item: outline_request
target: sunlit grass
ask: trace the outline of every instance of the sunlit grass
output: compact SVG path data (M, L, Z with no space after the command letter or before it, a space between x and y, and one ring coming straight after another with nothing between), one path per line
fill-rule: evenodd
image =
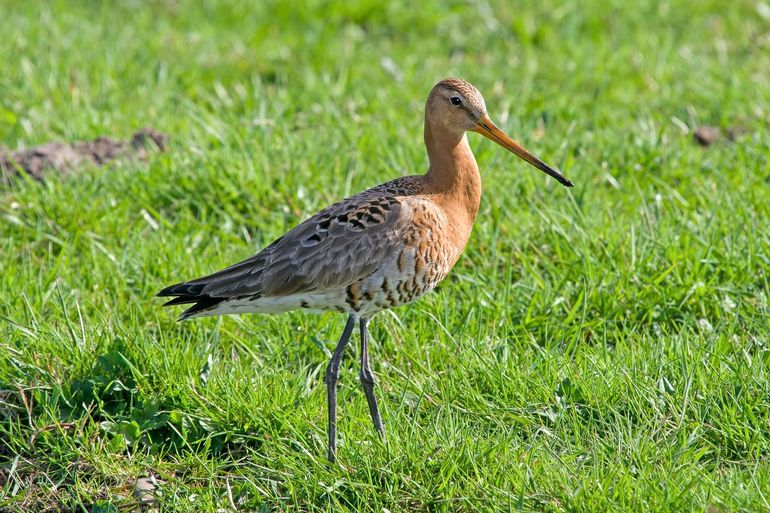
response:
M127 135L146 125L171 135L171 150L144 163L115 164L42 184L20 180L0 192L0 509L11 511L112 511L135 505L131 485L137 477L154 476L161 511L491 511L759 511L768 509L770 434L770 277L769 10L760 2L593 2L403 4L376 2L311 2L301 8L284 3L119 3L19 2L3 7L0 19L0 145L13 149L51 141ZM326 464L324 366L345 322L340 316L293 314L174 322L178 311L163 310L154 295L162 286L221 268L247 256L331 201L396 176L423 172L427 164L421 139L423 102L435 80L459 74L481 88L493 119L577 184L569 191L476 135L469 136L483 174L483 203L469 247L450 278L422 301L374 319L373 363L389 441L384 445L372 430L352 348L342 368L339 466ZM703 124L744 134L704 149L692 143L692 131Z

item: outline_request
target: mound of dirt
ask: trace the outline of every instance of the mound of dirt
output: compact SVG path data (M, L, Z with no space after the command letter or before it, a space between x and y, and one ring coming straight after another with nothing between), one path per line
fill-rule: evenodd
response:
M130 158L146 160L150 150L166 151L168 136L150 128L145 128L138 131L128 140L120 140L107 137L100 137L91 141L77 141L73 143L52 142L22 151L5 152L0 148L0 176L3 182L24 173L38 180L43 180L48 171L66 175L85 165L101 165L119 158Z
M736 126L728 128L724 135L718 127L704 125L699 127L693 132L693 136L696 143L702 146L707 147L713 145L714 143L726 141L734 142L741 138L745 134L749 133L748 129L741 126Z

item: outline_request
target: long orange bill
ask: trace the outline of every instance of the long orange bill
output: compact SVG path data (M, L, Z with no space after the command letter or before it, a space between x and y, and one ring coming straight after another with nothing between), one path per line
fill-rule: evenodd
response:
M487 115L484 115L477 123L475 130L478 133L502 146L533 166L554 178L566 187L573 187L573 183L557 171L552 168L528 151L518 143L512 139L501 130L491 121Z

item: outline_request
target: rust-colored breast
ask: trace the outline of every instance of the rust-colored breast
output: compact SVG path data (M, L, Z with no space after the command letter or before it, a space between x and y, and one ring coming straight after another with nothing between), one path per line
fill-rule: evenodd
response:
M467 240L467 234L459 240L451 236L456 232L449 227L450 219L430 197L413 196L399 199L407 203L413 216L403 227L400 244L392 250L372 274L349 285L345 290L346 302L353 311L367 314L394 307L414 301L432 289L445 278L458 259Z

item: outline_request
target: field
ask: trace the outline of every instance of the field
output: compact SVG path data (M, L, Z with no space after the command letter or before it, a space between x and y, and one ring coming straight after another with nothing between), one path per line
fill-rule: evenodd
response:
M45 180L15 179L0 191L0 512L106 512L138 510L134 481L146 477L152 486L144 511L635 511L720 513L770 511L770 8L763 0L579 1L342 2L63 2L3 2L0 6L0 146L11 149L107 136L124 137L147 125L170 135L169 151ZM494 122L576 183L568 190L476 134L469 134L485 184L481 210L466 252L449 278L420 302L377 316L372 323L373 365L389 441L382 443L372 429L358 378L356 337L341 369L339 463L326 462L324 368L344 324L343 316L298 313L175 321L181 309L162 309L154 294L165 285L213 271L251 255L302 219L337 199L397 176L424 172L427 162L422 142L423 102L437 79L462 75L481 89ZM723 136L707 147L695 143L693 133L704 125L718 128Z

